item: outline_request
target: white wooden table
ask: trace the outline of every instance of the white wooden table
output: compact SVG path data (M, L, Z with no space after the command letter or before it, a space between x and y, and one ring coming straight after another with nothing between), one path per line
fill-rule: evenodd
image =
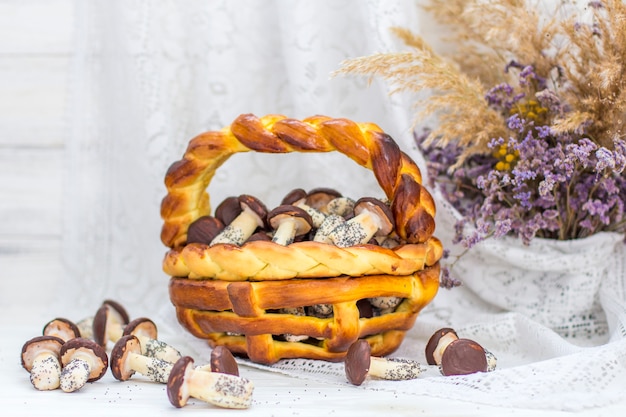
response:
M181 411L168 404L164 386L139 377L125 383L114 380L109 373L100 381L69 395L61 391L39 392L32 387L19 359L22 343L40 332L43 325L57 313L49 310L49 295L58 291L57 285L63 273L60 254L64 142L68 68L72 51L70 41L73 24L73 0L0 0L0 220L0 326L0 407L2 415L13 416L104 416L167 415L177 413L209 413L217 415L293 416L297 415L376 416L400 415L459 416L513 415L554 416L572 414L532 410L506 409L463 402L361 389L348 385L335 385L302 380L245 367L241 369L241 374L254 381L256 387L252 408L244 411L223 410L195 401ZM581 416L626 415L626 400L621 404L602 409L576 413Z

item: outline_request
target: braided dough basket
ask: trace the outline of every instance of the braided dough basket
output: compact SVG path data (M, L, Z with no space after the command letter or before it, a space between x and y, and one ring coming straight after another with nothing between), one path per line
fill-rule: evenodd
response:
M180 323L195 336L207 340L210 346L224 345L235 354L249 357L253 362L271 364L283 358L305 358L340 361L354 341L362 337L370 343L373 355L382 356L395 351L412 325L419 311L433 299L439 287L439 261L443 252L440 241L433 236L435 207L432 197L422 185L419 168L379 126L320 116L297 120L271 114L260 118L250 114L239 116L231 125L221 130L204 133L191 140L183 157L168 169L165 180L168 192L161 204L162 227L161 240L169 249L163 260L163 269L170 277L169 293ZM389 201L396 223L395 233L403 244L392 249L366 244L342 248L331 244L311 241L295 242L285 246L268 241L251 241L242 245L185 243L187 228L194 220L211 213L207 189L216 170L233 154L248 151L273 153L338 151L372 171ZM363 298L401 296L402 302L393 312L372 317L361 317L356 303ZM323 318L279 313L280 309L311 306L317 304L332 304L333 317ZM308 340L290 343L280 338L284 334L309 335Z

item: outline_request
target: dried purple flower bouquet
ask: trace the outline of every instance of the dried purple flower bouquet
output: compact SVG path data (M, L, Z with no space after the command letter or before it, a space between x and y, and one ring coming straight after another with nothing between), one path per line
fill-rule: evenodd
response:
M561 99L558 92L548 87L545 79L536 74L532 66L511 65L518 69L519 83L515 86L505 83L494 86L485 96L486 102L506 120L507 135L493 138L488 142L489 154L479 154L468 157L452 171L448 169L455 165L464 149L454 142L442 147L424 144L427 134L417 136L417 142L427 158L430 179L439 184L444 196L464 217L457 225L457 239L467 248L489 236L500 237L508 234L518 236L526 243L537 237L563 240L581 238L602 231L624 232L626 225L624 210L626 199L626 141L618 137L613 138L613 146L609 148L596 143L589 137L586 123L572 132L554 132L550 122L568 113L569 104ZM526 91L529 84L537 92L529 97ZM464 226L469 223L474 226L468 235Z
M512 0L431 0L427 10L451 33L449 50L446 56L434 52L424 39L403 28L392 28L393 32L411 49L407 52L381 53L345 61L337 73L379 76L395 86L394 92L417 93L416 143L426 157L430 179L463 217L456 227L456 241L469 248L488 237L517 236L527 245L535 238L564 240L579 239L604 231L626 233L626 171L626 5L620 0L592 1L582 8L570 1L552 2ZM432 128L423 127L423 121L433 117L437 121Z

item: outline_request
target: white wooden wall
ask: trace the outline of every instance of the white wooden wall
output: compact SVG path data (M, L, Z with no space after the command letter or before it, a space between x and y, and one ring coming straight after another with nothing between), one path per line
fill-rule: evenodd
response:
M56 290L54 285L62 272L60 256L62 223L61 216L64 203L62 198L64 145L68 129L68 98L67 83L69 75L73 26L73 0L0 0L0 283L0 306L10 306L30 300L45 299L46 294Z

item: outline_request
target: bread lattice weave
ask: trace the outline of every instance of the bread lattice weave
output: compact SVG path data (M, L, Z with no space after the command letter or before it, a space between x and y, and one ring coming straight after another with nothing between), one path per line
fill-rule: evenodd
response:
M211 345L224 345L234 352L246 355L256 362L270 364L280 359L301 357L341 361L351 343L360 338L368 339L374 355L385 355L395 350L423 307L435 296L439 283L439 261L443 252L440 241L433 235L435 227L435 204L430 194L421 184L420 169L377 125L319 116L298 120L279 115L259 117L249 114L240 116L229 126L221 130L202 134L191 140L183 158L170 166L164 180L168 192L161 205L162 227L161 240L169 249L163 261L163 269L170 277L170 298L176 309L179 322L195 335L208 340ZM237 246L230 244L186 244L187 227L195 220L210 213L210 199L207 189L217 169L234 153L249 151L274 153L339 151L364 167L371 169L388 199L395 218L395 233L403 244L392 249L367 244L342 248L330 244L310 241L298 242L283 246L272 242L256 241ZM361 317L357 303L371 297L400 297L404 301L392 312L373 317ZM328 318L296 315L282 312L286 308L310 306L321 303L333 305L333 316ZM287 333L309 336L307 342L287 342L278 337Z
M342 360L351 344L359 338L367 339L372 348L372 355L383 356L393 352L401 343L407 330L413 326L418 312L434 298L439 286L439 263L411 275L403 276L378 275L359 277L342 277L319 279L299 279L283 281L233 282L216 280L204 281L174 278L170 282L170 297L176 307L178 320L194 335L207 340L211 346L225 345L234 353L245 355L257 363L271 364L283 358L305 358L338 361ZM397 296L405 298L394 312L370 318L360 318L357 300L376 296ZM333 304L334 317L326 318L280 314L277 309L311 305L317 303ZM281 341L273 336L286 333L311 336L309 343Z

